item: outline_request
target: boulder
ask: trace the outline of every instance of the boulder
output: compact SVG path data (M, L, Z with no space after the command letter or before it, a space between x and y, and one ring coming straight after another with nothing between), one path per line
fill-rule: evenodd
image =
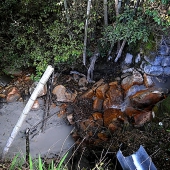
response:
M123 79L121 83L122 88L126 91L125 92L133 85L139 85L143 84L143 77L142 76L138 71L134 70L132 76L129 76Z
M170 66L170 56L166 56L168 57L164 57L161 64L163 67Z
M131 88L127 90L129 91L126 92L126 98L135 94L137 92L145 89L147 88L143 85L134 85L130 87Z
M121 103L122 105L123 100L123 96L121 88L118 84L116 80L116 82L113 82L108 85L110 86L107 92L106 93L106 97L103 103L103 106L104 110L108 108L120 108Z
M148 75L144 73L143 78L144 76L144 85L147 87L152 87L154 85L154 81L153 83L151 76Z
M102 86L97 87L96 91L95 95L96 93L97 98L102 99L102 101L105 97L105 94L108 89L109 89L109 85L107 83L105 84L100 85Z
M21 96L19 91L16 87L12 87L7 90L6 99L7 102L14 102L20 99Z
M124 113L130 118L129 121L130 119L130 123L134 124L136 126L141 126L145 124L147 122L151 121L151 120L153 117L151 110L149 110L146 108L145 110L133 108L134 107L127 107Z
M170 76L170 67L165 67L164 69L164 73L166 76Z
M141 60L141 58L140 53L136 56L135 60L135 64L136 62L138 64Z
M40 107L39 101L37 100L35 100L33 105L31 109L32 110L38 110Z
M101 133L101 132L97 134L98 138L102 140L103 141L108 141L108 138L106 134L105 133Z
M124 62L126 65L130 65L132 63L133 55L129 53L127 53L125 58Z
M158 54L163 55L165 56L170 54L170 51L168 46L166 45L160 45L158 49Z
M144 111L140 109L138 109L131 107L126 107L125 111L123 112L130 118L132 118L136 115L143 113Z
M132 107L140 108L144 108L150 106L152 106L164 98L163 97L162 91L156 90L153 88L150 89L142 90L138 92L134 95L130 97L130 102Z
M82 95L81 98L87 98L92 99L95 94L93 90L94 89L90 89Z
M85 78L87 77L83 77L79 79L78 84L80 86L81 86L85 87L88 83L87 79Z
M73 102L75 99L77 95L77 91L73 92L75 93L69 92L68 92L66 88L62 85L59 85L55 87L52 92L54 96L55 95L57 99L57 101L62 102Z
M90 116L89 117L88 119L78 122L76 122L77 126L79 126L80 130L79 128L80 133L81 131L80 135L83 139L86 134L86 137L90 137L93 136L98 133L101 132L103 125L103 116L101 113L97 112L96 112L94 113Z
M103 114L99 112L95 112L88 118L91 120L96 121L94 122L101 126L103 126Z
M144 59L149 63L152 65L156 66L160 66L164 57L162 56L158 56L152 55L154 56L149 57L151 56L147 57L149 56L144 56Z
M134 117L134 122L135 126L140 127L138 126L143 126L146 122L150 122L153 117L152 112L150 111L146 112L145 110L145 112L138 114L137 113Z
M96 98L93 103L93 110L96 111L101 111L102 109L103 104L103 100L98 98Z
M104 83L104 79L101 79L93 85L91 89L90 89L81 96L81 98L91 98L89 99L93 98L94 95L95 97L95 93L96 89Z
M162 66L155 66L149 65L145 65L144 68L144 72L149 75L155 76L159 76L162 75L164 70Z
M110 127L108 126L112 123L116 123L114 122L118 123L117 122L119 123L127 121L126 120L126 118L123 112L120 111L122 110L111 108L107 109L104 111L103 119L104 117L104 126L106 127Z

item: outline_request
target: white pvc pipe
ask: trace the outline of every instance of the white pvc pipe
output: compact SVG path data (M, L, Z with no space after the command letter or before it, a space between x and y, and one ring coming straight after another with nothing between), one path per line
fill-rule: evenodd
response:
M36 87L28 101L24 109L23 110L22 114L20 115L19 119L14 128L9 138L3 151L3 152L2 158L4 158L6 154L7 154L10 147L14 139L19 131L20 128L26 117L33 105L38 95L43 88L46 83L54 70L54 68L50 65L49 65L44 73Z

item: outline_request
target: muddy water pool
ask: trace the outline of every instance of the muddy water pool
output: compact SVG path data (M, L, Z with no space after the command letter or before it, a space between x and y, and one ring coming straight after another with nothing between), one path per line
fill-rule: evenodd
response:
M57 107L50 109L50 115L54 115L48 119L43 133L41 129L43 123L39 123L43 120L44 109L43 111L43 100L39 99L40 109L35 111L30 111L25 120L19 132L13 142L6 157L12 157L16 154L19 153L24 156L25 154L26 143L25 136L25 130L30 127L30 152L33 158L38 156L39 153L43 157L53 157L57 155L63 155L74 143L73 138L69 135L73 128L72 126L67 125L63 119L58 117L56 113L59 111L59 108ZM2 156L3 149L5 146L8 139L24 108L26 103L20 102L14 102L12 103L1 103L0 112L0 156Z

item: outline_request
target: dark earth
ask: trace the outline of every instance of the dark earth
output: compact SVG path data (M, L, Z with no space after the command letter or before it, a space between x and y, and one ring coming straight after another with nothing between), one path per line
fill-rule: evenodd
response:
M157 169L162 170L169 170L170 164L170 115L165 114L160 117L157 117L150 122L145 124L141 127L135 127L132 125L125 126L118 130L114 133L110 133L108 130L109 136L109 141L105 141L101 142L95 145L89 141L94 139L84 140L84 134L77 125L77 130L81 140L80 145L77 146L79 150L76 150L75 155L73 159L73 169L77 169L78 161L80 164L80 168L84 166L88 169L93 169L97 163L104 163L104 169L122 169L117 159L116 158L116 154L119 149L121 150L124 156L128 156L132 154L138 150L141 144L143 146L148 154L151 158ZM119 63L109 62L105 65L101 64L102 61L95 66L95 72L94 77L97 82L100 78L104 78L106 82L110 82L114 80L121 75ZM75 109L74 114L75 120L78 121L86 119L93 111L92 108L92 100L84 100L80 99L73 107ZM60 83L63 84L70 89L78 89L74 83L66 83L64 76L61 76L59 80ZM91 85L89 83L88 87L89 89Z

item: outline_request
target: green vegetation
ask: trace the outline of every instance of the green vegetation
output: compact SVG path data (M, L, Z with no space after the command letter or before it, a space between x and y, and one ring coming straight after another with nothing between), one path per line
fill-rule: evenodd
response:
M7 67L18 68L35 67L36 71L36 78L39 78L49 63L58 68L63 65L74 65L82 55L84 34L84 26L86 17L87 1L83 1L79 0L75 1L71 0L72 1L61 0L56 2L55 0L47 1L39 0L35 1L31 0L8 0L0 2L1 21L0 34L0 64L3 69ZM98 47L102 57L106 56L111 45L122 40L126 40L129 46L134 46L134 44L143 43L150 50L153 46L149 38L152 32L153 37L159 36L168 33L170 24L170 17L169 0L148 0L140 2L136 5L138 1L134 0L128 1L122 1L118 17L115 13L115 1L108 1L108 26L104 26L103 0L93 1L92 2L89 19L88 30L88 37L87 52L88 58L94 51Z
M26 169L28 168L30 170L38 169L39 170L67 170L66 166L65 168L64 166L64 162L68 154L68 151L62 158L59 163L54 163L53 159L50 164L46 165L45 162L43 162L39 154L38 161L36 160L32 160L31 155L29 157L29 165L24 164L24 159L19 158L19 154L18 154L15 156L10 164L9 170L16 170L16 169L20 170L24 168L26 165ZM6 169L4 165L4 167L6 170L7 168L6 166Z

